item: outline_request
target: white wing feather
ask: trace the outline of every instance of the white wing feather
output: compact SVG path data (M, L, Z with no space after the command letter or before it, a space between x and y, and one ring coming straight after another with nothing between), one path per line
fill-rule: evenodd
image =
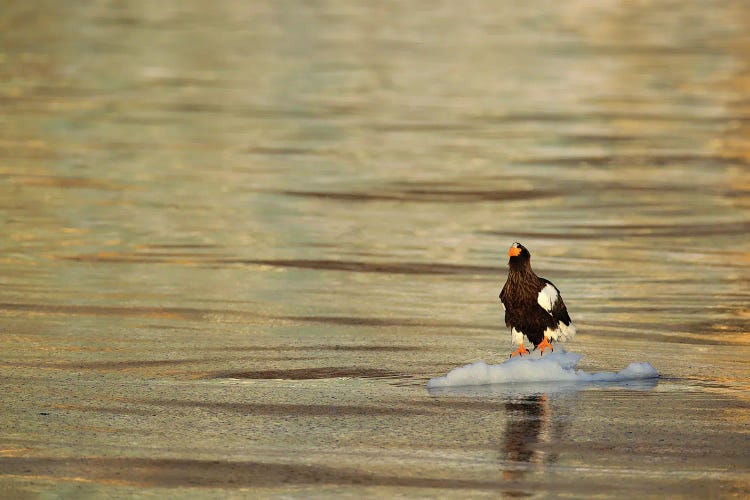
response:
M555 341L561 341L563 342L572 339L576 334L576 327L572 322L568 325L566 325L560 321L556 329L552 330L548 328L544 333L545 336ZM558 299L558 293L554 286L548 283L540 292L538 296L538 304L551 315L551 311Z
M554 286L548 283L538 294L538 304L549 313L551 314L552 309L558 298L558 293Z

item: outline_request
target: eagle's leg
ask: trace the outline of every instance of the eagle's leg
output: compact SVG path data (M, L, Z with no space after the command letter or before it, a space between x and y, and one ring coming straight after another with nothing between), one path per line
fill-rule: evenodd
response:
M518 349L510 354L511 359L514 355L518 355L529 354L529 351L524 347L523 342L521 342Z
M554 351L553 347L552 346L549 342L547 337L545 335L542 342L538 344L535 348L535 350L539 349L542 356L543 354L545 349L550 349L548 350Z

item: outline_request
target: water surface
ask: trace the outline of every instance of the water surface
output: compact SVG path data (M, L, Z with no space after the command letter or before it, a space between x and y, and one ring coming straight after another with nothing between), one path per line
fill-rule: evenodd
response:
M4 223L0 241L0 491L9 496L55 494L176 494L454 495L747 495L749 450L750 188L750 10L744 2L545 2L528 6L515 2L371 4L367 2L131 2L11 4L0 11L0 216ZM532 251L535 270L559 286L581 333L569 348L582 353L586 371L617 371L633 361L649 361L663 376L655 385L556 391L546 387L429 394L425 381L478 358L497 364L512 350L496 297L505 278L506 248L517 239Z

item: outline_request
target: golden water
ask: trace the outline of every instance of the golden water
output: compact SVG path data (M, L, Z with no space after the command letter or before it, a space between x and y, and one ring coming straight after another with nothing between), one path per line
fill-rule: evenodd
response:
M194 494L410 494L441 495L554 494L630 496L658 492L677 495L747 494L750 279L750 9L745 2L372 2L132 2L12 2L0 11L0 377L0 491L8 495L157 494L162 486ZM517 239L531 250L535 269L561 289L580 334L569 348L583 353L586 370L618 370L632 361L649 361L663 374L659 383L631 388L599 387L560 393L545 387L528 394L489 390L431 396L424 381L477 358L499 363L511 350L496 296L505 278L506 248Z

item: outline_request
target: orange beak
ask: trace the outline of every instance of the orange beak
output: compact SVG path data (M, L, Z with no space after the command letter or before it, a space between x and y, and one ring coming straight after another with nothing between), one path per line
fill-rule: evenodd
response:
M509 257L513 257L517 256L521 253L521 249L517 247L510 247L508 253Z

